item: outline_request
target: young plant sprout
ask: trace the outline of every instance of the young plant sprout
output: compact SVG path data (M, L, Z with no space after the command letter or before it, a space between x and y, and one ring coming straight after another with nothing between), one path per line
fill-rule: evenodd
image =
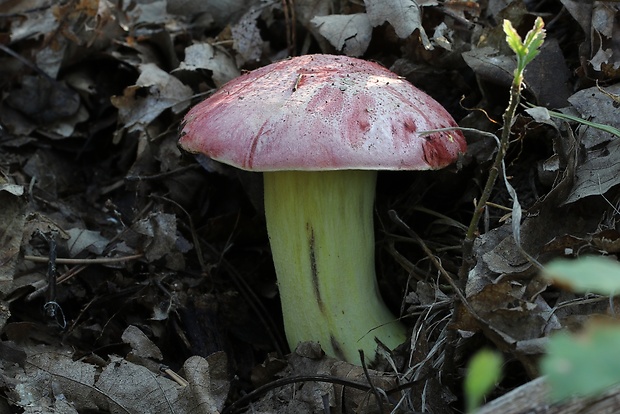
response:
M406 330L381 299L375 274L373 208L377 170L416 170L439 169L452 163L466 149L465 139L458 130L436 132L424 135L419 132L457 126L455 121L440 104L392 72L374 63L343 56L307 55L278 62L238 77L192 109L185 118L179 145L188 152L205 154L213 159L244 170L263 172L266 222L279 286L286 336L292 350L302 341L317 341L327 354L354 363L360 363L358 350L362 349L369 361L374 359L378 340L391 350L406 341Z

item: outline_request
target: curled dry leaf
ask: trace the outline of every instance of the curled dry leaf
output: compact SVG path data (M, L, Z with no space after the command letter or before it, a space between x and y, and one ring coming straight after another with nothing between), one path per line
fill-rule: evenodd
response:
M193 72L202 69L206 69L211 71L213 81L217 87L221 86L232 79L240 75L239 71L233 60L226 54L220 51L208 43L203 42L191 45L185 49L185 57L184 61L180 63L179 67L172 72L176 73L184 71L189 71Z
M165 110L170 108L173 112L178 113L187 108L193 93L190 87L184 84L175 77L169 74L151 62L138 66L141 73L135 85L126 88L122 96L112 96L112 102L119 110L119 118L129 131L148 125ZM148 92L145 96L138 92L144 89Z
M401 38L405 38L411 35L417 29L423 44L426 49L434 49L422 25L421 14L421 6L437 5L437 1L391 0L364 0L369 18L370 24L375 27L380 25L387 21L392 25L397 35Z
M362 55L367 49L371 39L372 27L366 13L358 13L357 14L320 16L314 17L310 22L319 28L319 33L327 39L337 50L342 51L347 55L356 57Z

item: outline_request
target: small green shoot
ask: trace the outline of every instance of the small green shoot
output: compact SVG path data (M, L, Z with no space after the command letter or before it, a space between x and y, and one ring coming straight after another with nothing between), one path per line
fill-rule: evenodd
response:
M504 20L503 24L503 28L506 35L506 40L510 48L515 52L517 59L517 67L514 72L514 83L522 83L523 79L523 74L526 66L539 54L539 50L545 39L544 22L539 16L535 21L534 26L526 35L524 41L514 28L509 20Z
M474 413L477 408L483 403L485 397L496 385L501 377L502 367L503 361L501 355L496 352L487 349L483 349L475 354L469 362L467 369L467 374L464 383L464 388L466 403L466 413Z
M515 52L517 59L517 66L514 71L513 80L510 90L510 102L503 115L503 127L498 150L483 190L469 225L465 240L464 257L468 259L471 255L471 249L478 230L478 224L496 182L501 166L509 145L511 129L520 100L520 93L523 84L525 67L537 56L545 38L544 22L539 16L535 22L534 26L527 34L524 41L519 35L508 20L504 20L503 27L506 34L506 40L511 49Z

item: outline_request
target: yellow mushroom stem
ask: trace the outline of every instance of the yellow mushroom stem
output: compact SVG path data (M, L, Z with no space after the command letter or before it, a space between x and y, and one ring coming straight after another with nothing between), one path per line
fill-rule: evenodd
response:
M405 328L387 308L380 296L375 274L373 212L376 177L376 171L347 170L343 171L281 171L264 173L266 220L280 292L286 336L292 350L302 341L318 341L326 354L360 365L359 349L363 350L368 362L374 359L377 346L375 337L391 350L406 341Z

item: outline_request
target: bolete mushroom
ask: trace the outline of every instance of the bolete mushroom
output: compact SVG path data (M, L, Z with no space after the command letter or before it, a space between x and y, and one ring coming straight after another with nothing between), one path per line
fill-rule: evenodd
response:
M377 64L344 56L307 55L274 63L233 79L210 97L192 108L185 118L179 143L187 152L204 154L213 159L241 169L264 172L264 201L267 226L278 283L286 335L292 350L302 341L318 341L326 353L359 365L359 349L363 350L369 360L374 359L378 340L391 349L406 341L406 330L381 299L375 275L373 209L377 170L422 170L443 168L453 162L466 147L463 135L457 130L420 134L424 131L457 126L455 121L440 104L394 73Z

